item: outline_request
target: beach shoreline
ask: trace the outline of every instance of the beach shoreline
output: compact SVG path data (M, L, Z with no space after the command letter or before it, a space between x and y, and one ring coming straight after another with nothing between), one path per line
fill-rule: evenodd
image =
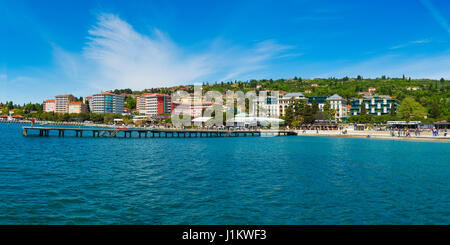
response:
M315 137L331 137L354 138L376 139L391 140L395 140L418 141L423 141L446 142L450 142L450 135L444 136L432 136L431 133L426 132L422 132L420 136L393 136L389 135L389 132L381 131L366 131L350 132L346 134L343 134L339 131L326 131L328 132L319 131L319 133L308 131L304 133L300 130L298 130L297 133L298 136Z

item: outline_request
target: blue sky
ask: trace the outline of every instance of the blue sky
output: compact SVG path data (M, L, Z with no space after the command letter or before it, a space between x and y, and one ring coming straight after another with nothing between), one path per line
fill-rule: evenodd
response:
M104 90L129 87L135 89L177 85L190 83L269 78L277 79L298 76L306 78L355 76L378 77L385 75L393 77L410 76L414 78L450 78L450 0L369 1L345 0L315 1L311 0L283 1L160 1L114 0L100 1L0 0L0 101L13 101L17 103L40 102L57 94L71 93L77 96L86 96Z

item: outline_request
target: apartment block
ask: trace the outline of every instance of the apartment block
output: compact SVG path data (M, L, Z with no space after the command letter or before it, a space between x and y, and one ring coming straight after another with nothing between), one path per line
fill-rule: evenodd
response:
M365 96L362 98L354 99L352 102L352 106L350 109L351 115L360 115L362 106L364 106L367 114L378 115L389 114L393 109L395 112L399 104L399 101L394 99L389 96L381 95L376 95L374 96Z
M45 101L44 100L43 107L43 111L46 112L56 112L56 100L54 99L49 99Z
M166 113L171 113L171 98L170 96L166 94L152 93L146 93L141 95L136 98L136 108L139 113L151 116L158 115Z
M87 112L87 108L86 104L85 104L81 102L70 102L69 105L69 113L75 113L79 114L80 113L85 113Z
M69 104L70 102L74 102L76 99L73 95L69 94L65 95L59 95L55 96L55 112L58 113L69 113Z
M103 92L98 94L94 94L92 97L92 112L98 114L103 114L110 113L121 114L123 113L124 103L124 97L110 92Z

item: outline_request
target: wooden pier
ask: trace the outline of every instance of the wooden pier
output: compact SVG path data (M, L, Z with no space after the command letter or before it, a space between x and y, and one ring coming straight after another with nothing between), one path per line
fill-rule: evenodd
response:
M258 136L285 136L298 135L294 130L250 130L239 130L217 129L197 129L155 128L148 129L140 128L119 129L117 128L72 128L50 127L32 127L28 126L23 128L23 136L27 136L31 135L36 136L52 136L65 137L67 132L72 132L71 136L80 137L86 136L97 137L112 137L135 138L183 138L206 137L235 137ZM38 132L35 134L28 134L31 132ZM54 131L54 135L50 133Z

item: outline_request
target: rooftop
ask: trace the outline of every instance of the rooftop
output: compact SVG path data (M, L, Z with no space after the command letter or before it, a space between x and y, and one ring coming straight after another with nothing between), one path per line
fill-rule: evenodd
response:
M335 100L340 100L344 98L338 95L339 94L335 94L331 96L326 99Z
M300 92L296 92L292 93L288 93L283 96L284 98L299 97L304 97L304 95Z
M102 92L94 95L112 95L121 96L110 92Z
M144 93L140 95L143 96L162 96L169 97L169 96L168 94L156 93Z

